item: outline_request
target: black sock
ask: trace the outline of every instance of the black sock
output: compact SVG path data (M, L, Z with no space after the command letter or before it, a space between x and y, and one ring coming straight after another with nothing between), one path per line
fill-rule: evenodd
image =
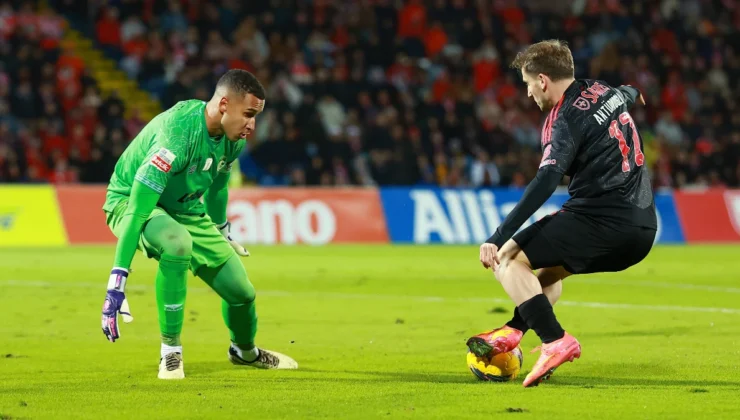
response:
M528 332L529 327L522 317L519 311L519 307L515 307L514 314L513 318L505 324L508 326L516 329L522 331L522 333Z
M539 294L524 302L518 307L521 318L525 320L527 325L537 333L543 343L549 343L557 340L563 337L565 333L556 318L552 307L547 298L544 294Z

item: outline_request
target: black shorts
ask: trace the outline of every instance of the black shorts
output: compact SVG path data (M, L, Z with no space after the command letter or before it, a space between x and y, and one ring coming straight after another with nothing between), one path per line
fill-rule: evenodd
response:
M513 239L525 253L534 269L562 266L571 273L580 274L622 271L640 262L646 257L653 246L656 230L643 227L613 224L580 214L562 210L554 214L545 217L514 235Z

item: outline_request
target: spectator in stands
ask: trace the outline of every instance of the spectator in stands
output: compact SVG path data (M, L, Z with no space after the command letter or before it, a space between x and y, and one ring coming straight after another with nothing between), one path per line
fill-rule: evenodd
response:
M656 186L738 185L740 169L740 119L736 98L740 97L740 2L671 1L645 2L639 0L558 2L543 0L490 2L477 0L391 1L327 0L319 2L272 2L126 0L107 6L99 2L54 0L50 3L76 27L95 40L140 86L159 98L164 108L184 99L209 97L208 87L227 68L240 67L256 73L267 87L269 105L240 163L246 179L263 185L428 184L466 186L523 186L533 176L539 157L539 136L543 118L523 95L518 75L506 67L521 46L539 39L557 37L571 42L578 77L603 78L612 84L629 83L643 90L649 107L634 110ZM11 134L0 139L0 180L70 181L75 167L82 182L106 182L111 163L144 123L133 110L126 118L125 105L117 96L103 97L78 57L58 43L62 28L55 14L34 12L33 3L1 2L0 7L0 129ZM45 149L59 150L52 161L39 158Z

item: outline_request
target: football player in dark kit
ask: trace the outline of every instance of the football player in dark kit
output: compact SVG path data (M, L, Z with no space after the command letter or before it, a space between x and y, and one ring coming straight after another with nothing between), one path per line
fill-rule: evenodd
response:
M542 111L548 112L541 134L542 159L535 179L529 184L520 201L492 236L480 248L480 261L484 267L493 269L495 276L516 305L513 319L502 327L471 337L467 343L469 350L479 356L503 353L515 349L526 331L532 328L542 341L541 355L522 384L526 387L536 386L562 364L581 356L581 344L562 328L554 314L552 305L560 298L563 279L573 274L622 271L642 261L652 248L657 230L657 223L652 188L638 130L628 110L635 102L645 103L639 91L629 86L612 87L601 80L575 80L573 58L568 46L556 39L535 43L518 54L511 66L521 71L529 97L533 98ZM516 234L516 232L553 193L565 174L571 177L568 189L571 197L558 212L545 217Z

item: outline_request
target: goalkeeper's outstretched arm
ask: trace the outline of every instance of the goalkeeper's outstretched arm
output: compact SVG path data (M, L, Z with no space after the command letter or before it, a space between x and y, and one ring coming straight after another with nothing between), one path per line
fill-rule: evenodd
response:
M125 183L130 182L129 200L121 218L113 267L108 280L106 299L103 306L102 319L103 332L111 342L119 338L117 315L121 314L125 323L132 320L125 295L125 287L132 261L147 220L158 203L172 176L183 171L188 163L189 150L191 146L190 125L182 123L182 117L176 113L168 113L161 119L150 121L152 131L155 135L142 137L130 145L130 153L123 153L116 166L121 165L120 181Z
M120 269L129 270L145 223L149 216L156 206L161 194L155 191L138 180L135 180L132 187L130 199L121 221L121 235L117 243L114 264L114 269Z
M125 287L132 260L138 245L139 240L146 221L158 202L161 193L155 191L138 180L134 180L129 201L121 221L121 234L117 244L114 263L108 282L106 298L104 302L101 320L103 333L109 341L114 342L121 336L118 325L118 313L122 316L123 320L127 323L133 320L125 294Z

